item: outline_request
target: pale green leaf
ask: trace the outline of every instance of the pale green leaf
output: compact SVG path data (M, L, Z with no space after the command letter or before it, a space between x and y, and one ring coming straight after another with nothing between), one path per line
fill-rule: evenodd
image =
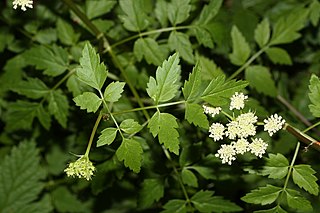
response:
M199 64L201 68L202 79L204 80L208 80L210 81L218 76L223 75L224 75L224 72L220 69L222 68L218 67L214 61L207 58L203 56L199 55L197 57L198 61L199 59Z
M49 105L48 104L49 113L54 116L59 123L65 128L66 128L67 124L68 109L69 107L68 101L66 96L59 90L52 90L54 91L50 91L48 99Z
M108 13L109 12L110 12L117 2L117 0L87 0L86 3L85 8L86 14L90 20L100 16Z
M144 56L148 64L161 65L161 64L165 59L166 56L164 51L162 51L162 50L156 41L152 38L140 38L136 40L134 44L134 53L138 60L141 61L143 57Z
M155 201L159 201L164 195L164 182L159 179L154 178L150 179L145 179L142 184L142 186L139 197L139 203L141 208L147 208L151 206Z
M311 4L309 5L310 13L310 18L312 25L316 27L318 24L320 16L320 2L317 0L313 0Z
M162 27L166 27L168 24L168 3L164 0L157 0L155 6L155 16L160 23Z
M214 45L213 42L210 32L204 27L200 26L196 26L194 29L194 32L197 40L199 44L202 44L204 46L212 49Z
M34 36L34 40L40 43L41 44L45 44L47 45L56 42L57 38L57 32L56 28L45 28L47 29L42 29L38 30Z
M158 110L152 117L149 122L148 127L155 138L158 134L159 143L164 145L170 151L176 154L177 156L179 153L179 138L178 140L179 135L178 131L175 129L179 127L178 126L176 119L173 115L166 113L160 113Z
M254 32L254 36L255 40L258 44L260 48L264 47L268 42L270 38L270 24L268 20L268 19L264 18L257 26Z
M276 179L280 179L284 178L287 174L288 173L289 163L288 161L282 154L278 153L279 154L269 154L269 158L267 158L267 160L266 164L263 168L262 173L262 175L268 175L269 178Z
M232 48L233 50L231 54L229 54L230 59L233 64L240 66L244 64L246 62L250 55L250 47L245 38L236 26L234 25L232 28L231 32L232 42Z
M174 31L172 31L168 39L168 43L171 50L174 50L180 54L183 59L192 64L194 63L194 58L192 46L191 42L189 40L189 36L186 34L180 32Z
M187 211L186 205L186 201L184 200L174 199L169 201L162 207L166 210L161 211L161 213L186 213Z
M120 82L116 81L118 82L111 82L106 88L104 92L104 100L110 102L114 102L118 101L121 97L122 91L123 93L123 89L125 85L125 83L124 82Z
M196 101L201 95L203 91L202 84L203 86L203 83L201 78L202 74L201 76L202 67L201 67L198 62L194 67L191 74L189 74L189 79L184 83L184 87L182 88L183 94L185 98L188 102Z
M161 102L165 102L170 100L175 97L179 89L180 85L180 78L181 68L179 64L179 54L175 54L171 56L168 59L163 62L162 66L157 68L156 75L156 79L152 78L151 76L147 85L147 92L150 97L157 103Z
M319 78L315 75L313 74L310 79L309 90L310 92L308 93L309 97L310 100L312 104L309 105L310 112L316 117L320 117L320 82Z
M199 18L197 22L197 25L207 25L217 14L221 7L223 1L221 0L216 0L214 1L210 1L209 4L205 5L202 10L199 16Z
M37 78L27 78L27 81L21 81L18 83L14 85L12 85L12 90L22 95L24 95L29 98L37 99L45 97L49 92L49 88L46 86L44 82Z
M118 129L117 128L113 128L112 127L108 128L105 128L101 133L97 142L97 147L99 147L108 144L106 145L110 145L115 139L117 134Z
M269 48L265 51L268 56L273 63L278 64L288 65L292 65L291 57L290 56L287 51L281 48L276 47L272 47L270 48Z
M259 204L264 205L273 203L278 197L280 193L282 190L282 188L271 185L267 184L269 185L263 187L259 187L258 189L253 190L249 193L247 194L243 197L240 199L248 203Z
M77 43L79 39L80 35L81 34L76 33L71 25L63 20L64 19L58 19L56 24L57 30L57 34L60 41L61 42L66 45L72 45Z
M95 113L98 109L102 102L102 100L95 94L91 92L84 92L84 93L74 98L73 100L76 104L76 105L80 107L80 109L86 109L89 114L89 112L93 112Z
M271 209L262 210L254 211L256 213L289 213L280 207L282 206L277 205L277 206Z
M191 9L190 0L175 0L168 4L168 17L172 25L174 25L174 26L183 22L189 17L189 14Z
M189 186L194 187L198 187L198 183L197 178L193 172L185 168L183 168L181 174L181 176L183 183Z
M95 50L91 45L91 44L87 42L84 47L82 51L82 56L80 59L80 63L81 67L76 70L76 73L79 79L90 86L100 91L107 77L107 71L105 65L102 63L100 63L100 58L98 54L96 54Z
M128 139L124 138L119 148L117 149L116 154L119 160L120 161L124 161L124 165L129 168L136 173L139 173L141 168L142 159L142 155L143 151L140 143L137 141L133 139Z
M249 83L250 87L255 88L258 92L272 97L276 97L278 92L277 91L274 80L272 78L270 71L265 67L258 65L252 65L254 66L249 66L245 71L245 78Z
M196 127L197 126L207 129L209 128L209 123L207 119L207 117L204 113L202 106L199 105L195 103L190 103L186 102L185 107L186 107L185 112L185 118L189 123L193 123Z
M292 178L293 178L294 183L298 185L301 189L302 188L311 194L315 195L316 197L319 193L319 187L317 183L317 178L314 174L316 173L311 167L310 165L295 165L293 168Z
M304 197L298 191L290 189L286 189L285 191L287 199L287 202L291 209L292 208L298 210L301 212L311 212L313 209L311 203Z
M139 123L132 119L127 119L123 121L122 121L120 125L120 129L126 133L129 134L134 134L140 131L140 130L144 127L139 124Z

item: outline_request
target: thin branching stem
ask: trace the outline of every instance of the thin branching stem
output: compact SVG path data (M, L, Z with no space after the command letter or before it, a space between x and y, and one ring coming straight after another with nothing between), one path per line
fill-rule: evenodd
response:
M89 156L89 154L93 141L94 137L100 122L102 118L103 115L100 111L98 118L97 118L91 133L89 141L87 147L85 154L87 156Z

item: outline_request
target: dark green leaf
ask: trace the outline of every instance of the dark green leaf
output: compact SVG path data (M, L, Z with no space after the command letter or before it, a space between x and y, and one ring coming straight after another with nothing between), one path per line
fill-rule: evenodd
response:
M194 28L195 34L196 37L198 42L204 46L209 48L213 48L214 45L213 42L210 32L204 27L198 26Z
M164 182L159 179L154 178L152 179L145 179L142 184L142 188L140 192L139 200L140 202L139 203L141 208L147 208L151 206L155 201L159 201L164 195Z
M201 74L202 68L199 64L198 62L193 69L191 74L189 74L189 78L188 81L185 81L184 86L182 89L183 93L184 96L186 100L191 102L198 99L201 95L203 91L202 84Z
M114 102L118 101L121 97L122 91L123 93L123 89L125 85L125 83L124 82L120 82L116 81L118 82L111 82L106 88L104 92L104 100L110 102Z
M40 43L41 44L50 44L56 41L57 39L57 30L54 28L48 28L46 29L42 29L36 32L35 37L34 35L34 40Z
M320 15L320 4L318 0L313 0L313 2L309 5L310 11L310 19L313 26L317 26L319 21Z
M255 30L254 35L255 40L258 44L260 48L264 47L268 42L270 38L270 25L268 19L263 19L263 21L258 24Z
M268 186L258 188L258 189L253 190L249 193L247 194L243 197L240 199L248 203L259 204L264 205L273 203L278 197L280 193L282 190L282 188L271 185L266 185Z
M319 78L315 75L313 74L310 79L309 90L310 91L308 95L309 95L309 98L312 104L309 105L310 112L316 117L320 117L320 82Z
M50 91L48 99L49 104L48 107L50 114L54 116L61 125L62 126L65 128L66 128L67 122L68 110L69 106L67 98L60 90L52 90L54 91Z
M186 201L184 200L174 199L169 201L162 207L166 210L161 211L161 213L185 213L187 212L186 205Z
M183 183L192 187L198 187L198 183L197 178L193 172L185 168L184 167L181 173L181 176Z
M73 75L68 78L66 85L69 91L72 92L73 96L75 97L82 94L82 93L91 89L88 85L79 80L75 75Z
M281 179L285 177L287 175L288 171L289 163L288 161L282 154L278 153L277 155L271 154L269 154L269 158L267 158L267 161L266 166L263 167L262 174L265 175L270 175L267 177L271 178L276 179Z
M264 210L260 210L254 212L256 213L289 213L280 207L282 206L277 205L277 206L271 209Z
M218 76L223 75L224 75L224 72L218 67L214 61L207 58L203 56L199 55L198 54L197 58L199 61L199 65L201 68L202 79L204 80L208 80L210 81Z
M88 212L88 209L84 203L77 198L75 194L73 194L68 190L64 187L60 186L52 192L52 200L55 207L59 212Z
M170 34L168 41L168 45L169 44L171 50L174 50L180 54L183 59L192 64L194 63L194 58L193 54L192 45L189 39L188 35L185 34L180 32L174 31L173 30Z
M73 100L76 104L76 105L80 107L80 109L86 109L88 113L91 112L96 112L100 106L102 102L102 100L95 94L91 92L84 92L84 93L74 98Z
M117 128L113 128L111 127L109 128L105 128L101 133L97 142L97 147L99 147L108 144L106 145L110 145L113 142L116 137L118 129Z
M317 178L314 174L316 173L311 167L310 165L295 165L293 168L292 178L293 178L294 183L298 185L299 187L304 189L311 194L315 195L316 197L319 193L319 187L317 183Z
M200 14L199 18L197 22L197 24L201 25L205 25L209 23L217 14L220 9L221 6L223 1L221 0L216 0L214 1L210 1L209 4L205 5L202 10Z
M174 26L181 23L186 20L189 16L190 11L191 9L190 0L175 0L168 4L168 17L172 25L174 25Z
M14 85L12 85L12 90L20 94L30 98L37 99L45 97L49 92L49 89L40 79L36 78L27 78L27 81L22 81Z
M207 119L207 116L204 114L203 109L200 105L194 103L190 103L186 102L185 107L186 105L185 114L185 120L186 118L189 123L192 123L197 126L207 129L209 128L209 123Z
M144 127L139 124L139 123L132 119L127 119L123 121L122 121L120 125L120 129L126 133L129 134L134 134L140 131L140 130Z
M143 57L144 56L148 64L161 65L161 64L165 59L165 52L163 51L162 50L156 41L152 38L140 38L136 40L134 46L134 53L138 60L141 61Z
M75 32L71 25L63 20L64 19L58 19L56 26L57 26L57 34L59 39L63 44L67 45L71 45L76 44L80 36L80 34L75 33Z
M275 47L271 47L266 50L266 53L273 63L277 64L292 65L292 62L290 56L287 52L287 51L281 48Z
M88 0L90 1L86 1L86 15L87 15L89 19L93 19L109 12L110 12L117 2L116 0L102 0L94 1Z
M216 177L213 173L213 172L212 168L208 167L193 165L195 166L190 166L187 168L192 169L196 171L204 178L209 180L210 179L215 179Z
M43 127L48 130L50 129L51 123L51 118L49 112L45 110L41 103L40 103L38 107L36 112L36 116L40 122Z
M234 25L231 30L232 44L233 50L231 54L229 54L230 59L233 64L240 66L244 64L246 62L250 55L251 49L250 51L250 47L245 38L235 25Z
M164 27L168 25L168 3L164 0L158 0L156 1L155 10L155 16L160 23L162 27Z
M313 209L311 203L304 197L298 191L290 189L286 189L285 191L287 199L287 204L288 202L289 207L300 211L301 212L311 212Z

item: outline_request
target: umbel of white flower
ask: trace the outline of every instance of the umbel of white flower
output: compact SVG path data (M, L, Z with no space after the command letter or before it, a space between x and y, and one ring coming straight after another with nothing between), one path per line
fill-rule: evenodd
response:
M13 8L16 9L17 9L18 6L22 7L21 8L21 10L26 11L27 7L29 8L33 8L33 0L14 0L13 3Z
M68 167L63 171L66 172L66 173L68 177L72 177L85 178L86 180L90 180L95 170L95 168L87 155L82 155L77 161L69 163Z

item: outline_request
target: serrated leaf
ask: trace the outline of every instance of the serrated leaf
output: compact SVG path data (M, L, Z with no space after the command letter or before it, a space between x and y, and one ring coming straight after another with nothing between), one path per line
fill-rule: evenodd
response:
M185 168L183 168L181 174L182 182L187 185L193 187L198 187L198 183L197 178L193 172Z
M120 129L126 133L129 134L134 134L140 131L140 130L144 127L139 124L139 123L132 119L127 119L123 121L122 121L120 125Z
M245 38L236 26L234 25L232 28L231 32L232 42L232 48L233 50L231 54L229 54L229 57L232 63L239 66L243 65L246 62L250 55L251 49L250 51L250 47Z
M86 91L90 91L92 88L83 82L78 79L75 75L73 75L69 77L66 83L66 85L69 91L72 92L73 96L75 97L82 94L82 93Z
M185 112L185 118L190 124L192 123L196 126L198 126L207 129L209 128L209 123L207 119L207 116L204 114L203 109L200 105L194 103L190 103L186 102L185 107L186 107Z
M221 7L223 1L221 0L217 0L213 1L210 1L209 4L205 5L202 10L199 16L199 18L197 22L197 25L207 25L217 14Z
M201 190L192 196L190 200L194 204L196 209L200 212L229 212L242 211L242 208L235 204L230 201L223 199L222 197L214 196L212 191L205 191Z
M208 167L193 165L195 166L190 166L187 168L195 170L197 172L204 178L209 180L210 179L214 179L216 178L214 174L213 175L213 171L212 168Z
M172 25L176 26L176 25L181 23L186 20L189 16L189 14L191 9L190 0L175 0L168 4L168 17Z
M210 81L218 76L223 75L224 75L224 72L220 69L222 68L218 67L214 61L207 58L203 56L199 55L198 54L197 58L199 61L199 65L201 68L202 79L204 80L208 80Z
M100 106L102 102L102 100L95 94L91 92L84 92L84 93L74 98L73 100L76 104L76 105L80 107L80 109L86 109L88 113L91 112L96 112Z
M110 102L114 102L118 101L121 97L122 91L123 93L123 89L125 85L125 83L124 82L120 82L116 81L118 82L111 82L106 88L104 92L104 100Z
M165 147L177 155L179 154L179 138L178 140L179 135L178 131L175 129L179 127L178 126L176 119L173 115L166 113L160 113L158 110L152 117L149 122L148 127L155 138L158 134L159 142L160 144L164 144Z
M287 15L282 17L278 19L274 26L270 44L271 45L290 43L295 40L299 38L301 36L298 32L299 30L303 28L307 20L307 16L309 12L307 9L301 8L296 8L298 9L294 10Z
M40 198L42 199L38 201L23 207L16 211L15 213L50 213L53 211L52 200L52 199L49 194L47 194L42 197L44 198Z
M155 4L155 8L154 13L155 11L155 16L160 23L162 27L163 27L167 26L168 22L168 3L164 0L157 0Z
M311 203L304 197L298 191L290 189L286 189L285 191L287 199L287 202L291 209L292 208L298 210L302 212L311 212L313 209Z
M36 66L37 69L44 70L44 74L51 76L56 76L60 75L65 71L68 69L68 54L66 50L61 47L54 45L50 47L42 45L43 46L38 46L34 47L27 51L23 54L25 60L28 64Z
M317 183L317 177L313 175L316 173L313 169L312 169L310 165L295 165L293 168L292 178L293 178L294 183L298 185L301 189L302 188L311 194L315 195L316 197L319 193L319 187Z
M145 179L142 184L142 188L140 192L139 201L139 207L143 208L147 208L151 206L155 201L159 201L164 195L164 182L159 179L153 178L151 179Z
M248 85L248 83L244 81L234 81L236 80L225 81L225 76L221 75L212 80L207 87L200 98L207 102L211 105L214 106L220 106L229 103L229 99L234 93L239 91L244 88Z
M57 30L54 28L47 28L45 29L41 29L36 32L33 39L41 44L50 44L54 42L56 42L57 38Z
M161 211L161 213L185 213L187 212L186 205L186 201L184 200L174 199L169 201L162 207L166 210Z
M110 145L115 139L117 134L118 129L117 128L113 128L112 127L108 128L105 128L101 133L97 142L97 147L99 147L108 144L106 145Z
M277 206L271 209L262 210L254 211L256 213L289 213L280 207L282 206L277 205Z
M80 59L80 63L81 67L76 70L77 75L80 80L92 87L100 91L107 77L107 71L105 65L102 63L100 63L100 58L98 54L97 55L95 51L91 44L87 42L84 47L82 51L82 56Z
M191 74L189 74L189 78L186 82L185 80L184 86L182 89L183 94L186 100L190 102L191 102L198 99L201 95L203 91L202 87L203 83L202 82L201 75L202 67L201 67L198 62L194 67Z
M159 66L165 59L165 53L155 40L152 38L140 38L136 40L134 44L134 53L138 60L141 61L143 57L145 58L148 64L153 64Z
M52 201L56 209L60 212L87 212L88 210L84 202L80 201L75 194L73 194L68 190L64 187L61 186L57 188L52 192Z
M40 165L40 161L39 152L34 142L29 142L23 141L17 147L13 147L10 154L5 157L0 166L0 212L22 212L19 210L29 207L29 208L36 204L44 185L40 180L45 177L45 173L43 169Z
M243 197L240 199L248 203L259 204L264 205L273 203L278 197L280 192L282 191L282 188L271 185L268 184L268 185L264 187L260 187L257 189L253 190L249 193L247 194Z
M59 123L62 127L66 128L67 121L68 111L69 106L67 98L60 90L52 90L54 91L50 91L48 99L49 104L48 105L49 113L54 116Z
M269 154L269 158L267 158L266 166L264 166L262 171L262 175L270 175L267 177L274 179L281 179L285 177L287 175L288 171L289 163L285 156L281 155L283 154L278 153L277 155L271 154Z
M174 31L172 31L168 39L168 43L171 50L174 50L180 54L183 59L192 64L194 63L194 58L192 46L191 42L189 40L189 36L186 34L180 32Z
M249 66L245 71L245 78L249 83L250 87L256 88L255 89L259 92L272 97L276 97L278 92L269 70L265 67L258 65L252 65L254 66Z
M27 78L27 81L21 81L18 83L14 85L13 85L11 89L19 94L24 95L29 98L37 99L45 97L49 92L50 89L46 86L44 82L37 78Z
M268 42L270 38L270 24L267 18L265 18L258 24L254 32L254 36L255 40L258 44L260 48L264 47Z
M76 33L75 32L71 25L63 20L64 19L58 19L56 24L57 30L57 34L60 41L61 42L66 45L72 45L77 43L80 36L80 34Z
M278 64L288 65L292 65L291 57L290 56L287 52L287 51L281 48L275 47L270 47L265 51L268 56L273 63Z
M213 42L210 32L204 27L200 26L195 26L194 31L196 38L199 44L202 44L204 46L212 49L214 45Z
M310 101L313 103L308 106L310 110L310 111L314 117L320 117L320 81L318 77L315 75L313 73L310 79L309 90L310 92L308 93Z
M36 112L36 116L40 122L43 127L48 130L50 129L51 123L51 119L50 114L46 111L41 103L40 103Z
M117 149L116 154L119 160L120 161L124 161L124 164L127 168L128 167L136 173L139 173L141 168L142 156L143 151L140 143L137 141L133 139L128 139L124 138L119 148Z
M120 15L120 19L121 19L125 28L130 31L139 32L144 30L148 27L149 23L149 20L147 15L144 11L143 6L144 8L144 1L142 0L120 0L119 2L120 6L123 11L125 15Z
M313 26L317 26L319 21L320 15L320 2L317 0L313 0L313 2L309 5L310 15L310 19Z
M88 0L90 1L86 1L86 8L85 6L86 15L87 15L89 19L93 19L109 12L110 12L117 2L116 0L106 0L92 1Z
M168 59L163 62L162 66L157 68L156 75L156 79L152 78L151 76L147 85L147 92L150 97L158 104L160 102L165 102L171 100L177 93L179 89L180 85L180 78L181 68L179 64L179 54L175 54L171 56Z

